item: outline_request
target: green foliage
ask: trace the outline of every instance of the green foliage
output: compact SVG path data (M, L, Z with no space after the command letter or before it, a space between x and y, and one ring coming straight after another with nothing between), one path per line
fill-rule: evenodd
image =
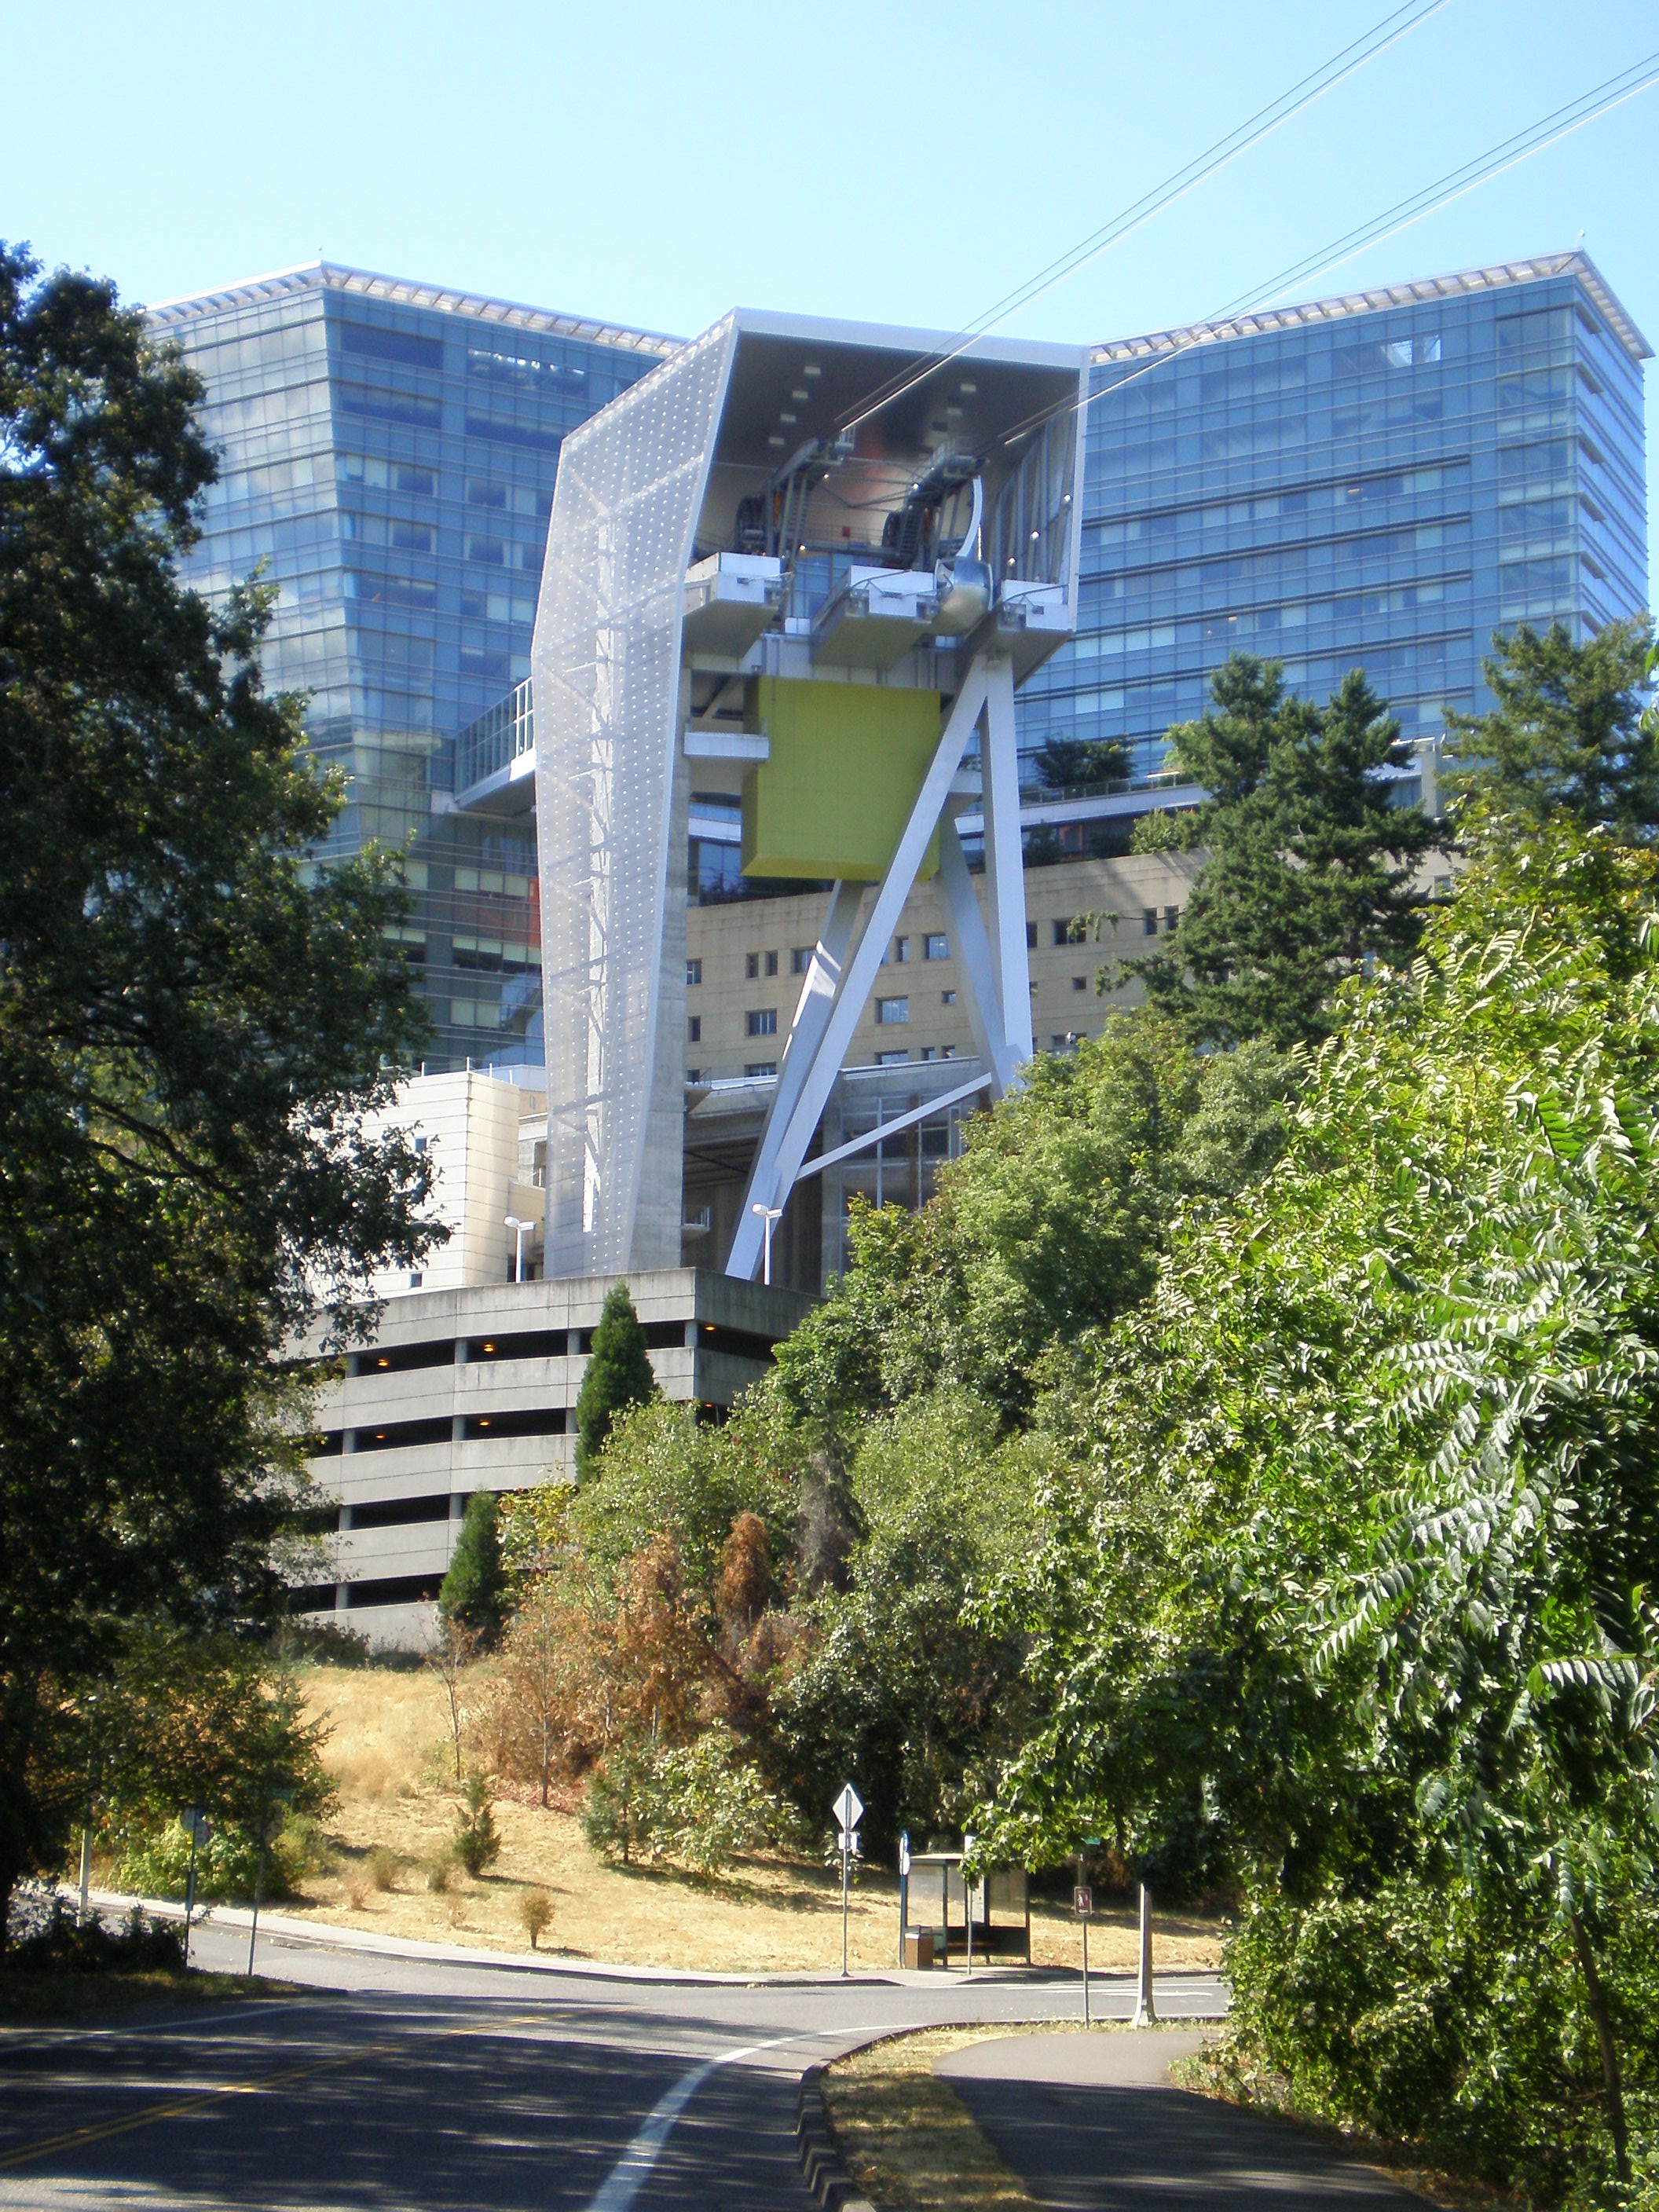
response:
M723 1546L736 1516L749 1510L761 1516L775 1553L787 1548L794 1513L794 1486L782 1466L781 1444L763 1408L748 1409L724 1427L700 1425L692 1407L659 1401L624 1411L617 1419L597 1470L603 1479L583 1486L571 1501L567 1521L586 1566L609 1584L620 1567L659 1534L673 1538L689 1586L710 1591Z
M1085 739L1050 737L1032 757L1032 763L1045 787L1057 790L1093 787L1125 777L1128 771L1128 752L1121 739Z
M1643 692L1650 677L1651 623L1614 622L1579 644L1559 622L1541 635L1524 623L1509 635L1494 635L1492 656L1483 663L1486 681L1498 704L1485 716L1449 714L1449 787L1459 799L1483 799L1521 820L1541 821L1560 810L1587 827L1605 826L1625 841L1646 841L1659 826L1659 720L1643 711Z
M10 1948L7 1963L10 1970L67 1970L73 1973L181 1972L184 1966L185 1933L182 1923L149 1918L136 1905L124 1923L113 1927L95 1916L82 1925L65 1910L60 1896L53 1895L49 1916Z
M327 834L344 793L306 757L300 701L264 696L256 659L271 595L243 591L214 611L175 574L216 462L193 418L202 386L182 364L156 353L108 285L64 271L43 282L27 256L0 246L0 1907L21 1872L55 1863L76 1814L74 1696L107 1668L123 1623L161 1616L210 1626L270 1614L280 1592L270 1555L302 1483L303 1385L273 1357L319 1306L362 1304L380 1266L413 1261L440 1232L420 1220L431 1171L404 1133L365 1134L364 1112L386 1106L424 1033L404 967L385 938L406 904L395 862L375 854L317 873L300 856Z
M1245 1203L1189 1206L1151 1296L1056 1376L1042 1418L1085 1459L1042 1494L1051 1534L1038 1554L1006 1572L986 1621L1029 1639L1028 1691L1038 1716L981 1827L996 1846L1057 1856L1085 1829L1107 1833L1161 1886L1230 1878L1246 1900L1243 2027L1330 2113L1395 2127L1416 2104L1416 2130L1545 2197L1652 2143L1653 1916L1659 1855L1658 1376L1652 1224L1659 1206L1659 946L1652 858L1559 817L1534 834L1472 809L1462 823L1470 865L1426 930L1424 961L1353 994L1297 1105L1288 1151ZM1369 1948L1382 1926L1416 1929L1389 1954L1387 1987Z
M492 1797L488 1778L476 1773L467 1778L465 1805L458 1810L456 1834L453 1848L453 1857L474 1880L479 1878L499 1858L502 1846L493 1817Z
M175 1819L148 1830L129 1831L121 1838L115 1881L122 1889L142 1897L182 1901L186 1893L191 1852L190 1832ZM197 1855L197 1893L201 1899L251 1902L260 1868L258 1830L228 1823L212 1827L209 1841ZM270 1808L261 1895L267 1899L292 1897L299 1893L305 1874L315 1869L317 1856L313 1835L305 1822L291 1819L283 1807Z
M1407 764L1399 725L1355 670L1323 708L1288 696L1279 664L1237 654L1214 674L1211 685L1218 713L1172 729L1169 738L1178 765L1212 794L1195 818L1192 836L1208 858L1167 948L1123 966L1145 980L1150 997L1197 1039L1224 1043L1264 1037L1282 1047L1324 1037L1334 1025L1336 987L1374 957L1402 963L1414 949L1421 921L1411 880L1435 833L1418 808L1394 808L1376 769Z
M988 1398L1005 1420L1022 1418L1030 1404L1036 1372L1054 1346L1109 1322L1147 1292L1168 1224L1180 1202L1196 1191L1237 1190L1267 1170L1282 1141L1292 1067L1267 1045L1206 1059L1184 1043L1174 1024L1145 1012L1114 1018L1100 1038L1033 1063L1026 1085L971 1125L966 1154L941 1174L939 1193L920 1216L855 1209L851 1229L854 1267L778 1352L775 1388L793 1416L838 1450L850 1447L869 1418L944 1383Z
M1199 810L1190 808L1179 810L1157 809L1136 817L1131 837L1131 850L1137 854L1194 849L1200 839Z
M846 1589L823 1590L808 1613L808 1634L773 1690L775 1761L806 1819L821 1825L834 1784L850 1777L867 1802L869 1839L882 1847L905 1826L932 1832L960 1824L989 1781L999 1759L1012 1754L1030 1714L1019 1677L1024 1649L1019 1638L975 1619L972 1605L998 1570L1036 1547L1041 1533L1036 1493L1048 1456L1030 1439L997 1444L995 1419L973 1400L941 1394L873 1426L855 1464L854 1486L863 1534L850 1552Z
M470 1495L455 1550L440 1589L437 1610L445 1625L454 1624L489 1649L499 1637L507 1612L507 1579L501 1556L497 1500L494 1491L480 1488Z
M738 1856L799 1840L788 1808L767 1785L727 1730L714 1727L684 1745L661 1749L618 1747L592 1778L583 1814L584 1832L591 1844L606 1855L629 1863L635 1856L674 1863L703 1875L722 1873Z
M578 1474L584 1479L597 1471L599 1458L617 1416L630 1407L648 1403L659 1395L643 1334L626 1282L618 1280L607 1293L576 1406Z

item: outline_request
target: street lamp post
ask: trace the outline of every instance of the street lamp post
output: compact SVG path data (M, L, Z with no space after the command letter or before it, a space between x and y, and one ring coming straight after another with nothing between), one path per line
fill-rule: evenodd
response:
M534 1224L511 1214L504 1218L504 1224L514 1231L516 1239L514 1272L514 1282L521 1284L524 1280L524 1252L526 1237L533 1232Z
M751 1212L763 1217L763 1282L769 1287L770 1280L773 1225L781 1218L783 1209L780 1207L769 1207L757 1201L751 1207Z

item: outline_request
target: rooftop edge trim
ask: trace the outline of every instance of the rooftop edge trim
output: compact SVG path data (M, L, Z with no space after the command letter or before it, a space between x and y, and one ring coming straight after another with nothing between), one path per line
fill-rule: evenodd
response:
M322 261L315 261L249 279L216 290L160 301L143 310L151 324L166 328L239 307L310 291L330 291L377 299L405 307L465 313L508 326L606 344L640 353L665 356L678 350L683 341L665 335L642 331L434 284L420 283Z
M1092 366L1139 360L1208 343L1299 328L1394 307L1408 307L1443 298L1465 296L1568 273L1577 276L1634 362L1652 357L1653 350L1588 256L1577 250L1355 292L1283 307L1253 309L1232 318L1104 342L1091 349Z

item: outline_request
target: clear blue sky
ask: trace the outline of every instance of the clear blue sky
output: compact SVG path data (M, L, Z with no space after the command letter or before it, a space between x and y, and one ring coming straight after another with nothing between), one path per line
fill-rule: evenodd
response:
M734 302L954 329L1383 15L1389 0L1165 0L1153 7L1058 0L839 0L836 5L702 3L295 0L256 8L230 0L0 0L8 88L0 145L0 235L29 240L41 258L112 275L128 298L152 301L314 258L315 255L676 333L700 330ZM1079 341L1191 321L1659 46L1654 0L1452 0L1440 15L1133 239L1030 307L1012 329ZM1319 294L1583 245L1640 326L1659 343L1659 88L1310 287Z

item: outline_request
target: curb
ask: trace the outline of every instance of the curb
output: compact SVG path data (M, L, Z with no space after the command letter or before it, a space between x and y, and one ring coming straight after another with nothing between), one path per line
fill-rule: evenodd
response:
M804 2179L816 2202L828 2212L876 2212L870 2200L863 2195L844 2165L827 2112L822 2086L826 2067L821 2063L810 2066L801 2075L799 2087L796 2131L798 2155Z

